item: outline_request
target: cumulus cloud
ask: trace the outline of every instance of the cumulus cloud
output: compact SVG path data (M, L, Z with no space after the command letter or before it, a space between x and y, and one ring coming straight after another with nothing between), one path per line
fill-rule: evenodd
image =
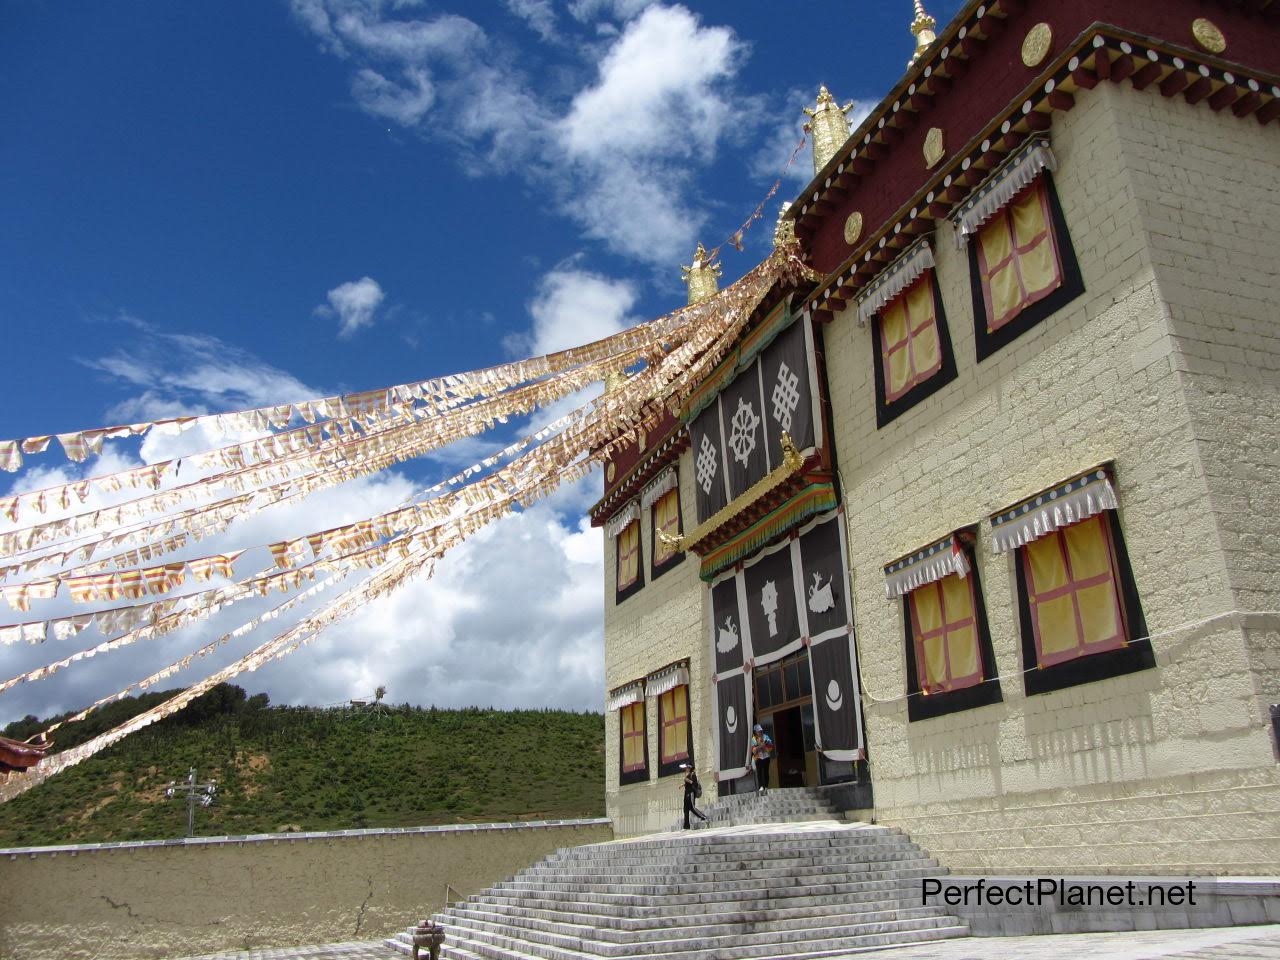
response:
M328 304L315 308L318 315L337 318L339 322L339 337L348 338L361 328L373 324L375 312L386 296L379 283L370 277L366 276L358 280L346 282L328 291L327 296Z
M477 24L453 14L420 19L381 0L293 0L294 14L328 51L352 63L353 99L368 113L455 146L458 163L474 176L512 169L546 192L560 212L615 252L643 262L668 265L690 252L707 216L694 196L694 176L714 162L718 146L733 135L733 105L744 105L729 86L747 49L730 28L704 25L687 7L629 0L580 0L568 9L573 19L616 18L622 25L606 44L582 48L596 57L590 79L564 102L534 93L513 55ZM547 0L507 0L508 9L549 40L555 35L555 10Z

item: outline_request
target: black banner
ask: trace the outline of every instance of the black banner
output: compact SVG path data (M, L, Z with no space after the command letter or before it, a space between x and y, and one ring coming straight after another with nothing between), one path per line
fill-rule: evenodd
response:
M746 678L743 672L719 681L716 685L716 700L718 712L719 752L719 772L722 779L745 775L746 769L750 726L747 705Z
M850 637L845 633L830 639L812 643L809 652L813 683L813 703L817 725L818 738L823 753L835 760L852 760L861 746L858 715L859 693L853 669Z
M736 378L720 396L726 448L726 457L731 498L737 498L768 472L765 449L764 423L764 407L762 403L757 365L753 363Z
M840 535L840 526L844 516L837 514L834 519L816 524L799 538L802 574L802 589L805 601L808 637L817 638L848 625L847 591L848 587Z
M712 620L712 636L715 655L715 672L719 674L742 666L744 661L743 622L739 609L736 577L730 576L711 588Z
M788 644L799 640L801 635L800 621L796 607L790 544L788 543L748 567L744 571L747 611L753 660L757 663L768 662L780 650Z
M776 467L782 460L780 435L784 431L788 432L797 448L803 451L815 445L815 434L813 418L813 386L810 381L808 350L805 335L806 320L800 319L779 335L762 354L761 361L765 417L771 462Z
M703 522L725 506L727 500L725 491L724 454L719 417L718 400L712 402L690 425L691 452L693 464L698 523Z

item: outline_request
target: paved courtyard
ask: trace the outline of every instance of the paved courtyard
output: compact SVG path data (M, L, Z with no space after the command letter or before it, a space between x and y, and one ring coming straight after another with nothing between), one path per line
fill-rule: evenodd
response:
M872 956L895 960L994 960L999 957L1020 960L1076 960L1082 956L1094 960L1270 960L1280 960L1280 924L1248 927L1000 938L972 938L861 953L848 960ZM403 960L403 956L377 942L359 942L209 955L189 960Z

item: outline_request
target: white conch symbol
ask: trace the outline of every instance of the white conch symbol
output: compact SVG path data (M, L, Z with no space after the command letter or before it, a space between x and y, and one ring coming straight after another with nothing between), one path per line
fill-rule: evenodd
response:
M733 705L729 705L726 710L725 717L726 728L728 733L732 734L736 733L738 723L735 709Z
M831 587L830 577L825 584L822 583L820 574L816 572L813 575L813 583L808 590L808 609L814 613L821 613L833 608L835 604Z
M729 653L739 644L739 635L731 616L726 616L724 626L718 630L716 648L719 653Z
M778 591L774 582L769 580L764 586L761 593L761 606L767 618L770 636L776 636L777 632Z
M828 685L826 696L826 704L831 712L838 712L843 705L841 689L837 681L833 678Z

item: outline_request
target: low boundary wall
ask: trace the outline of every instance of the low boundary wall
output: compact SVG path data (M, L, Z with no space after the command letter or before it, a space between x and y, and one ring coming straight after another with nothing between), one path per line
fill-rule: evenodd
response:
M594 819L495 824L459 825L0 849L0 957L12 960L152 960L223 951L370 939L391 935L443 906L446 882L458 897L475 893L562 848L613 839L610 820Z

